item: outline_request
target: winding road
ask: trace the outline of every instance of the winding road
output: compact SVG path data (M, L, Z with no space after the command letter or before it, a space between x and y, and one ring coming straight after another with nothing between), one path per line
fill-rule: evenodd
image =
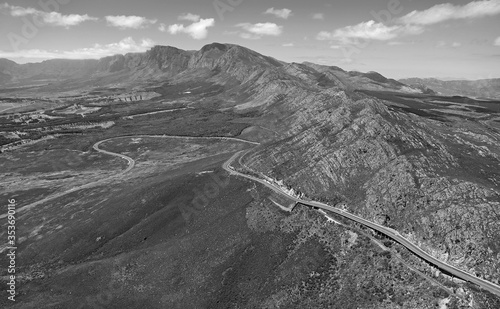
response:
M240 142L255 145L261 145L257 142L253 142L237 138L229 137L199 137L183 136L161 135L125 135L127 136L122 136L110 138L96 142L93 146L93 149L98 152L111 156L118 157L127 161L128 163L127 168L119 173L97 181L74 187L65 191L56 193L37 201L19 208L17 209L17 213L21 213L31 209L37 206L66 195L80 190L90 188L107 181L121 176L130 171L135 167L135 160L125 155L104 150L100 148L101 144L115 139L132 138L163 138L191 140L199 139L210 140L226 140ZM7 214L0 215L0 219L6 218Z
M233 169L231 165L241 154L246 153L252 149L238 151L221 166L231 175L242 177L259 183L263 185L277 193L284 195L296 203L329 211L349 219L379 232L398 242L412 252L417 256L431 264L463 280L473 283L494 294L500 296L500 286L488 281L475 276L454 266L450 265L435 258L408 240L395 230L367 220L338 208L319 202L301 199L291 195L278 186L267 182L259 178L241 173ZM104 150L98 147L103 143L116 139L125 138L163 138L186 139L208 139L227 140L241 142L254 145L261 145L257 142L253 142L237 138L225 137L194 137L180 136L158 135L130 135L106 139L98 142L93 145L93 149L104 154L121 158L128 161L128 167L118 174L96 182L83 185L48 197L44 199L18 209L18 212L27 210L38 205L59 197L63 196L69 193L89 187L108 179L123 175L133 169L135 165L135 161L128 156ZM4 218L7 216L3 214L0 218Z
M17 209L17 213L24 212L44 203L48 202L55 199L80 190L92 187L99 184L111 179L122 175L128 172L135 167L135 161L131 158L127 156L103 150L99 148L100 144L113 139L111 138L104 140L98 142L93 145L93 149L99 152L104 154L121 158L127 160L128 164L127 168L119 173L103 179L93 182L74 187L65 191L53 194L47 197L32 203L24 206ZM7 214L0 215L0 219L6 218Z
M396 241L422 259L435 266L463 280L473 283L494 294L500 296L500 286L488 281L475 276L454 266L450 265L435 258L405 238L395 230L367 220L338 208L319 202L300 199L287 193L281 188L256 177L240 173L232 168L231 163L244 151L239 151L223 164L223 168L232 175L236 175L242 177L258 182L276 192L284 195L295 202L308 206L330 211L344 217L368 227L385 235Z
M98 142L93 145L93 149L99 152L107 155L114 156L127 160L128 164L127 168L121 172L120 173L120 174L124 174L128 172L135 167L135 160L127 156L120 154L107 151L100 148L98 147L103 143L114 139L112 138L104 140ZM113 176L111 177L117 177L115 176L117 175Z

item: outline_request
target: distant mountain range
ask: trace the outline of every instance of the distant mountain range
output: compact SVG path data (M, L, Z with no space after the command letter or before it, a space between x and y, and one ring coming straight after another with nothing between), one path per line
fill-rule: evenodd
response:
M435 91L451 95L464 94L491 98L499 93L498 80L472 82L411 79L396 81L375 72L362 73L310 63L286 63L237 45L212 43L194 52L158 45L144 53L111 56L97 60L55 60L20 65L8 60L0 60L0 94L7 102L19 94L28 97L43 97L44 93L70 98L77 94L79 104L102 107L102 114L91 116L95 119L117 116L115 126L105 132L95 131L58 141L54 149L47 148L42 152L51 153L66 142L81 143L91 158L95 156L89 141L117 135L181 132L190 136L203 129L203 137L217 131L231 132L224 127L237 122L250 126L239 133L258 136L261 129L273 137L246 153L237 164L262 179L274 179L310 199L344 207L352 214L393 229L439 259L489 280L500 278L500 188L500 103L438 96ZM232 305L225 305L214 298L213 305L186 306L195 308L238 307L236 301L245 302L241 307L271 307L278 300L283 308L328 308L335 304L339 307L388 308L432 308L447 295L422 284L439 272L419 263L398 245L388 242L389 249L380 251L381 237L365 232L358 226L349 231L340 225L321 222L322 215L300 207L280 222L274 212L273 195L268 191L252 201L250 197L235 198L234 192L244 192L251 183L238 184L235 179L213 205L223 200L250 205L227 210L242 220L241 224L222 211L209 207L186 232L201 247L189 246L179 254L177 240L184 241L176 232L168 241L158 238L177 258L159 255L157 260L185 260L181 270L192 269L188 276L170 265L174 274L159 285L163 299L176 299L183 308L192 295L219 297ZM159 174L155 190L132 191L116 200L117 205L136 192L153 200L147 216L138 220L117 216L118 227L111 224L103 216L95 233L82 233L92 226L78 217L71 229L83 240L75 242L61 232L28 240L26 254L39 265L61 265L58 261L91 261L95 258L119 259L119 266L124 260L126 247L133 251L132 259L139 255L147 257L144 237L151 226L157 226L162 235L176 231L174 216L160 208L187 200L189 178L182 177L178 185ZM305 281L294 279L298 258L285 252L309 256L311 249L297 249L306 236L325 247L325 259L314 268L307 268ZM45 282L54 282L58 289L62 285L51 276L63 276L64 282L75 281L69 274L80 273L96 292L93 282L108 282L87 274L96 273L97 261L61 271L52 268ZM54 293L37 279L27 283L46 297L24 293L38 307L61 306L68 296ZM123 119L128 108L166 108L165 103L180 103L191 108L173 115L159 114L141 119ZM440 275L436 282L464 291L465 299L489 304L478 308L500 308L474 286L458 283ZM132 93L136 88L160 95L146 104L106 100L109 92ZM225 240L210 246L197 236L213 230L222 233ZM256 236L227 237L242 233L246 223L257 231ZM49 125L44 122L37 127L26 125L37 136L51 131L38 129ZM132 283L115 299L134 297ZM101 231L108 231L112 225L117 234L95 240ZM253 241L276 238L261 250ZM274 236L280 230L285 231L290 246ZM82 298L86 296L80 284L74 288ZM200 278L198 287L191 288L192 278ZM193 186L206 185L201 178L192 182ZM413 275L413 266L422 271L422 276ZM179 194L162 193L167 186ZM279 246L284 253L268 254ZM393 256L410 263L404 267ZM109 215L109 207L102 207L102 213ZM41 254L32 248L48 248ZM15 132L18 128L8 125L7 130ZM210 281L205 273L216 273ZM215 213L225 214L215 221ZM94 219L99 213L89 212Z
M432 78L426 78L424 79L418 78L399 79L400 82L416 87L424 87L429 88L443 95L454 96L458 95L461 96L467 96L480 99L500 99L500 78L494 79L485 79L473 81L467 80L443 80Z
M349 89L385 90L421 93L420 87L409 87L398 81L386 78L375 72L364 73L356 72L347 72L338 67L317 65L312 63L286 63L237 45L213 43L205 46L198 51L188 51L166 46L157 46L144 53L134 53L107 57L97 60L49 60L39 63L19 64L6 59L0 59L0 87L44 86L51 87L58 86L57 90L86 86L104 86L114 84L133 84L151 81L165 81L172 85L195 80L225 85L225 87L245 85L245 88L255 88L257 84L269 87L273 85L279 88L287 87L294 83L304 83L311 87Z
M282 77L286 75L288 80L298 80L316 86L355 90L382 90L415 93L469 96L475 98L500 99L500 79L488 79L475 81L461 80L441 80L433 78L411 78L396 80L387 78L376 72L361 73L353 71L348 72L338 67L318 65L310 62L298 63L286 63L237 45L213 43L203 47L198 51L188 51L168 46L156 46L144 53L131 53L124 55L115 55L96 60L71 60L61 59L49 60L38 63L18 64L7 59L0 59L0 87L50 86L48 90L57 85L57 90L86 86L104 86L112 84L125 84L173 79L168 83L177 83L178 79L184 80L201 79L218 83L230 81L241 84L250 82L259 76L263 78L276 74Z

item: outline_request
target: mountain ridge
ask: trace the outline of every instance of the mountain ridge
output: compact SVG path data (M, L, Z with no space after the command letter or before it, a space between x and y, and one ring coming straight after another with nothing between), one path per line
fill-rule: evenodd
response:
M268 76L277 75L286 80L296 79L295 74L302 75L301 81L306 81L309 85L336 86L346 89L364 88L359 85L369 85L373 89L386 88L398 91L407 86L392 79L387 78L376 72L361 73L357 72L348 72L336 66L323 66L306 62L302 63L298 66L294 63L287 63L235 44L210 43L204 46L198 51L184 50L171 46L164 46L158 45L143 53L133 53L121 54L95 59L72 60L66 59L52 59L37 63L18 64L8 59L0 60L0 86L52 83L66 82L70 80L81 84L86 81L98 78L100 84L105 85L110 83L133 81L140 79L160 80L190 74L197 70L201 77L203 69L215 72L220 72L224 75L223 79L234 78L239 82L244 83L267 71Z
M472 80L445 80L434 78L407 78L405 79L400 79L399 81L406 84L411 85L414 87L422 87L429 88L443 95L452 96L468 96L480 99L500 99L500 78Z
M22 265L43 265L48 268L61 259L74 265L91 257L102 259L137 251L137 244L145 245L155 238L167 245L165 228L175 227L164 207L192 196L189 177L172 186L169 170L162 170L161 157L171 166L172 158L185 155L191 157L192 150L179 148L170 142L150 147L146 137L136 142L138 136L236 137L260 143L235 162L248 173L281 185L304 197L344 209L357 216L395 230L437 259L497 283L500 271L500 217L496 211L500 206L500 108L495 102L463 102L462 98L440 97L424 86L412 87L372 71L365 73L311 63L286 63L237 45L212 43L196 51L187 51L167 46L157 46L146 52L111 56L97 60L55 61L18 67L10 61L0 61L2 74L15 73L20 83L38 83L43 85L27 89L3 89L7 102L29 101L8 96L22 94L41 106L52 102L40 94L48 93L63 106L47 110L48 119L41 123L7 123L6 129L34 132L33 138L61 132L70 134L33 145L44 154L60 153L70 140L76 150L94 155L95 145L115 137L121 142L106 144L106 150L129 155L137 151L138 162L146 172L130 173L128 178L140 185L141 191L132 190L132 182L120 181L125 191L117 191L116 209L103 203L101 214L90 206L89 218L102 218L102 222L90 225L79 217L82 210L70 207L79 216L59 231L41 238L34 235L23 244L22 252L31 262ZM247 225L265 237L251 237L266 240L273 230L296 234L282 250L289 251L306 236L319 241L330 259L321 262L323 266L308 269L304 276L311 280L311 271L318 270L322 277L315 279L308 295L322 304L335 304L345 296L339 291L350 290L345 299L358 307L352 292L367 291L364 285L377 287L390 308L403 307L403 299L408 298L407 288L418 291L404 279L397 284L393 280L404 277L394 272L394 255L454 290L480 294L465 284L457 283L415 259L398 245L366 230L354 238L331 230L349 222L333 224L307 217L299 230L289 220L304 212L317 213L298 205L292 213L281 213L284 221L277 221L270 211L281 212L274 198L257 186L250 190L248 182L242 182L240 191L223 190L226 203L215 197L209 207L201 207L194 217L196 224L208 224L199 248L221 248L210 243L213 234L206 234L214 221L222 242L241 232ZM251 243L245 247L239 238L230 238L239 249L227 254L234 257L219 265L222 274L211 281L240 288L249 282L239 270L263 270L262 281L252 286L265 286L266 282L275 282L274 265L296 265L294 256L274 254L275 264L259 258L271 256L268 250L275 245L265 243L261 252ZM223 162L210 161L209 167L193 167L189 162L186 174L193 178L192 189L203 188L209 178ZM307 301L298 304L297 289L280 290L281 307L322 308ZM188 269L198 265L205 270L210 270L198 261L225 261L221 257L209 258L190 249L179 255ZM241 292L213 285L213 306L198 305L193 307L223 307L221 300L233 300ZM159 294L171 296L182 279L169 280L177 275L165 275L158 286ZM107 120L113 121L112 128L84 130L78 127ZM234 221L215 207L232 212L237 206L239 221ZM158 173L158 184L149 182L148 168ZM195 289L178 301L194 300L193 294L207 295ZM239 192L256 192L240 204L234 198L244 196ZM44 209L55 209L73 220L73 215L50 204ZM100 229L110 234L85 234L80 231ZM370 239L390 247L381 253ZM173 260L161 254L157 259L170 266ZM69 244L59 239L69 239L73 234L81 240ZM170 217L181 219L188 210L182 209ZM131 221L122 219L133 211L140 213ZM370 263L378 271L366 278ZM352 289L337 288L348 281L353 282ZM431 290L425 290L434 300L442 298ZM116 299L131 297L128 288ZM380 267L377 257L384 257L386 267ZM13 111L7 111L12 119L22 119ZM39 209L32 217L49 214ZM86 110L96 111L80 116L75 113ZM150 161L142 152L152 150ZM44 288L43 295L52 293L52 288ZM79 271L88 280L92 280L86 271ZM88 194L90 198L102 200L97 194ZM365 245L377 249L374 253L365 249ZM39 281L34 281L35 290L40 291ZM38 229L39 221L33 220L32 227ZM133 138L130 144L122 143L125 138ZM364 259L357 264L350 256ZM229 149L219 149L229 158ZM43 252L23 248L44 248ZM342 272L351 266L356 272ZM240 185L235 177L230 185ZM257 299L264 299L260 288ZM425 300L433 308L438 304ZM282 237L275 244L285 244ZM307 257L312 250L304 248ZM281 276L288 279L290 271ZM191 234L196 228L186 229Z

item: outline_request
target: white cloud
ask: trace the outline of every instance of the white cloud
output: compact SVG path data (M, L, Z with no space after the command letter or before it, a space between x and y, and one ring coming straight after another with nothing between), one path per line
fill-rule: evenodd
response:
M294 47L295 46L294 43L286 43L281 46L285 47Z
M461 6L448 3L436 5L424 11L414 11L400 18L393 20L390 24L378 23L372 20L354 25L337 29L331 32L326 31L322 31L315 37L319 40L325 40L334 41L343 45L350 44L357 44L361 40L372 40L387 41L404 36L411 35L417 35L423 33L427 26L450 20L470 19L496 15L500 14L500 0L477 0ZM448 45L455 48L461 46L461 43L456 42ZM387 44L394 45L399 43L395 42Z
M247 39L260 39L263 35L272 36L277 36L281 35L283 31L283 27L278 25L274 23L258 23L254 24L248 23L241 23L236 25L236 27L239 27L245 30L247 32L240 33L240 37Z
M256 35L251 33L243 32L237 32L237 33L241 38L251 40L257 40L261 38L261 36L260 35Z
M179 20L185 20L194 22L198 22L199 21L201 17L198 15L190 13L186 13L179 16L178 17Z
M317 13L315 14L314 14L312 18L316 20L324 20L324 14L322 13Z
M494 42L494 46L500 46L500 37L498 37Z
M429 25L451 20L466 19L470 19L496 15L500 14L500 0L483 0L479 1L474 1L462 6L449 3L441 4L436 5L424 11L414 11L398 19L398 22L406 24Z
M416 43L413 41L407 42L409 41L391 41L387 43L389 46L393 46L408 45L412 45Z
M445 41L438 41L436 45L437 48L443 48L447 46L445 45L447 45Z
M36 49L32 50L21 50L14 52L5 52L0 50L0 58L25 58L45 60L46 59L96 59L117 54L133 53L138 52L145 52L156 44L150 39L143 39L139 42L134 41L130 36L116 43L104 44L95 44L93 47L77 49L71 51L49 50L40 50Z
M293 15L291 10L286 8L280 9L269 8L263 13L266 14L271 14L279 18L286 19Z
M199 21L195 22L188 26L184 26L183 24L174 24L167 27L164 24L160 25L160 31L167 31L172 34L184 33L189 35L195 39L205 39L208 34L208 28L215 26L215 20L212 18L208 19L199 19Z
M437 48L458 48L462 46L462 43L458 42L455 42L449 43L445 41L441 40L437 42L436 45Z
M390 40L402 35L418 34L423 32L423 28L416 26L403 26L399 25L389 26L370 20L372 21L365 22L355 25L337 29L333 32L323 31L318 34L316 38L319 40L330 40L337 41L343 44L351 44L359 40L374 40L385 41Z
M156 23L157 21L156 19L152 20L139 16L126 16L123 15L119 16L106 16L105 18L109 26L117 27L123 30L126 29L139 29L148 27L148 26Z
M6 3L0 5L0 10L9 10L11 16L16 17L21 17L25 16L30 15L37 17L35 21L38 23L45 24L53 26L59 26L69 28L69 27L78 25L86 21L97 21L99 18L92 17L86 14L84 15L75 14L63 15L58 12L46 12L42 11L32 8L26 8L18 6L13 6Z

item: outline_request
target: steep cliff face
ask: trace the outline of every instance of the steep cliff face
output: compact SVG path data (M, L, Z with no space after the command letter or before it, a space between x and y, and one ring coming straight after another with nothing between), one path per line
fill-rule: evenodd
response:
M277 69L283 65L276 60L272 58L264 56L256 52L240 46L229 44L224 44L214 43L205 46L200 50L194 53L189 62L189 69L207 69L216 71L217 73L229 75L239 81L244 82L252 79L256 76L263 74L263 71Z
M152 68L158 67L157 68L164 72L168 72L172 75L178 74L183 71L188 67L188 63L192 54L192 52L181 50L177 48L168 46L156 46L146 53L144 58L147 65Z
M500 247L496 241L500 236L500 133L476 122L439 122L411 114L393 111L376 99L368 98L353 98L344 92L329 91L303 98L302 105L291 104L282 106L294 111L288 119L289 126L284 139L271 145L263 146L244 160L249 167L276 179L283 179L285 183L314 199L326 200L332 203L346 202L351 211L367 219L395 228L437 257L490 279L500 278Z
M121 55L115 55L117 56L108 57L104 58L99 61L97 70L101 72L108 72L112 73L126 69L125 68L125 56Z
M189 60L193 52L185 51L173 47L157 46L144 53L134 53L123 55L118 55L107 57L97 60L73 60L57 59L44 61L40 63L31 63L20 65L5 59L1 59L0 66L0 73L11 76L0 81L0 85L12 82L27 83L39 81L52 82L65 81L68 79L72 79L76 81L86 82L89 78L104 78L110 76L123 75L122 81L134 80L140 77L154 78L171 77L187 69Z

